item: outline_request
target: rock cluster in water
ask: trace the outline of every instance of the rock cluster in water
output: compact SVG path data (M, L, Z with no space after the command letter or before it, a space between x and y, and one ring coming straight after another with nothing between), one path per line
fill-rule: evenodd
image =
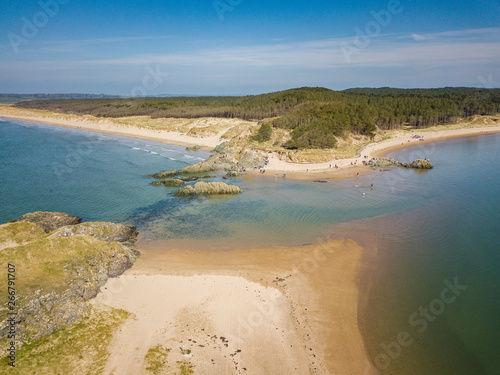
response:
M151 185L156 186L176 187L179 187L184 185L185 183L183 180L175 178L170 178L172 179L168 179L156 181L152 182Z
M407 168L424 169L431 169L434 167L428 160L422 159L417 159L412 162Z
M220 168L216 164L210 161L211 157L204 161L191 166L189 166L179 170L161 172L147 176L157 179L164 179L166 178L184 174L191 174L204 173L216 171Z
M417 159L410 163L401 162L396 160L392 158L375 158L366 163L366 164L374 169L382 167L382 168L395 166L399 167L419 169L432 169L434 166L427 160L421 159Z
M215 154L211 156L204 161L188 167L178 170L161 172L147 176L157 179L180 178L175 176L184 175L205 173L223 170L227 171L224 178L233 178L238 176L248 170L265 168L267 163L265 155L255 150L240 150L231 142L224 142L216 147L213 151ZM162 183L152 183L156 185L162 185Z
M210 195L230 195L242 193L242 189L237 186L232 185L228 185L222 182L210 182L208 183L200 181L193 186L189 185L178 190L173 196L187 196Z

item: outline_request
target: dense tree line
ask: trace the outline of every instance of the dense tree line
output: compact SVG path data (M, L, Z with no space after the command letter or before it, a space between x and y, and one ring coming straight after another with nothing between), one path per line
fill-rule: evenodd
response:
M364 88L336 91L323 88L302 88L254 96L238 97L198 97L76 100L43 100L19 103L18 107L27 108L46 109L54 111L81 115L88 114L100 117L119 117L143 115L159 118L165 117L188 118L210 117L237 118L248 120L263 120L272 127L289 129L293 139L286 145L291 148L318 147L335 147L335 137L348 133L372 135L377 127L384 129L398 129L405 125L420 128L441 124L454 123L460 119L476 115L488 115L500 113L500 89L458 88L423 89Z

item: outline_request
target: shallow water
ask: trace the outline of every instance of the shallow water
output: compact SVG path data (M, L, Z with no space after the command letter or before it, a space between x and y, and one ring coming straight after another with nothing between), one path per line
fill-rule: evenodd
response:
M346 223L336 227L337 234L357 238L367 249L364 257L360 307L360 323L370 357L381 374L457 374L500 374L500 338L500 242L497 235L500 225L500 156L498 151L499 135L440 142L424 152L436 166L433 171L417 176L419 190L426 190L430 192L426 203L400 213ZM413 159L423 147L393 153L394 158ZM455 295L443 290L450 287L448 283L460 285ZM398 184L403 185L416 176L409 174ZM402 340L398 344L398 334Z
M207 153L186 153L184 148L129 138L39 124L4 119L0 124L0 218L0 222L14 219L25 213L40 210L65 212L82 217L86 220L122 221L137 207L150 205L162 199L165 193L161 190L148 185L150 181L144 175L166 169L181 168L203 159Z
M2 190L0 222L14 219L27 212L38 210L67 212L91 220L116 221L137 226L141 233L141 244L146 246L157 241L189 241L191 247L199 243L201 248L232 249L236 244L240 247L285 246L299 245L320 240L325 237L325 229L337 223L401 210L420 204L426 195L405 195L404 190L396 195L386 189L370 189L369 185L377 178L377 174L347 180L324 183L304 182L271 177L234 179L227 182L243 187L244 193L238 196L219 198L176 198L172 196L176 188L150 187L146 174L188 166L209 155L205 153L186 153L183 148L127 138L24 122L8 120L0 123L0 186ZM221 175L213 174L211 181L222 181Z
M407 161L419 157L430 158L437 168L423 172L401 169L378 171L356 178L318 183L270 177L233 179L228 182L243 187L244 193L238 196L219 198L173 198L176 189L150 186L147 174L186 166L207 157L206 153L185 152L183 148L163 144L20 121L0 120L0 223L14 219L27 212L39 210L67 212L87 220L123 222L137 226L141 233L141 246L161 246L169 242L189 248L230 250L236 248L291 246L323 241L334 235L353 236L366 247L363 269L360 321L369 354L382 374L499 374L500 370L498 357L500 324L500 259L497 233L500 226L500 175L499 134L419 146L398 152L394 156ZM439 299L446 280L453 282L455 278L468 287L420 333L415 330L420 326L409 323L409 316ZM407 332L412 341L410 345L387 354L381 345L392 343L400 332ZM221 175L214 174L210 181L222 181Z

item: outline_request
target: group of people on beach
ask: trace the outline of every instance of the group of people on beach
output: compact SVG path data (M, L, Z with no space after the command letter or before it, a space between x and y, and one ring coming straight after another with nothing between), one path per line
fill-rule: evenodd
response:
M265 173L265 169L264 169L269 163L269 157L267 156L265 156L264 161L264 166L259 166L261 165L254 167L257 169L259 169L259 173L263 174Z

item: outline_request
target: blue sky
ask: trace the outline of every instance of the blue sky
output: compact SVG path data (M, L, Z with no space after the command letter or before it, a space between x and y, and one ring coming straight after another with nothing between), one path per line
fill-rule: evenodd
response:
M431 87L456 86L500 87L500 0L460 0L320 1L200 0L182 1L116 0L101 1L52 0L30 1L1 1L0 24L0 92L30 93L35 92L75 92L132 95L180 94L229 95L256 94L303 86L319 86L337 89L356 87Z

